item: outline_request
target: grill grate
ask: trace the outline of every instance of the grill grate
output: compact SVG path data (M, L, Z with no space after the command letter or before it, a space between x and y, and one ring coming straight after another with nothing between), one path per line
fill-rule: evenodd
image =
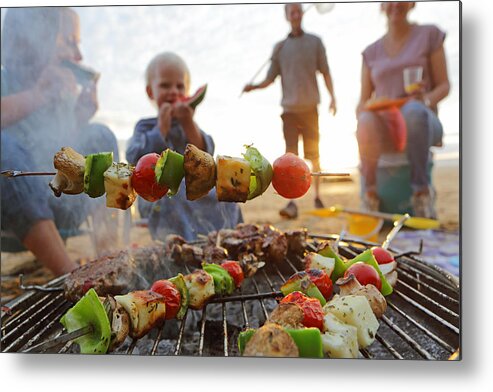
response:
M361 350L361 357L371 359L415 359L442 360L447 359L458 349L460 342L460 289L458 279L435 266L426 263L408 253L397 256L399 278L393 294L387 297L388 309L380 321L380 327L374 343L366 349ZM267 319L269 314L277 304L276 297L280 297L279 287L301 266L301 258L288 258L284 264L265 267L253 277L245 281L238 294L230 297L215 298L200 311L188 311L182 321L167 320L161 328L152 331L141 340L128 340L112 354L221 356L239 356L236 341L239 332L246 327L259 328ZM1 352L24 352L38 344L61 335L64 330L58 320L73 305L64 299L61 292L49 292L29 291L5 305L10 309L9 314L3 311L1 315ZM345 239L337 243L340 254L352 258L374 244L354 239ZM313 235L307 250L314 250L319 241L337 241L339 236ZM50 351L60 353L75 352L75 346L69 342ZM64 276L50 281L45 287L54 288L63 286Z

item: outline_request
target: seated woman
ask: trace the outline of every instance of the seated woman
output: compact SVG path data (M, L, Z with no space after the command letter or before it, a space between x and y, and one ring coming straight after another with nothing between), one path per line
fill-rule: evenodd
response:
M2 170L9 169L44 171L53 171L53 155L63 146L70 146L84 154L101 151L113 151L118 160L116 138L106 127L89 125L88 121L94 115L97 105L87 109L87 96L78 93L75 77L67 68L61 66L61 60L81 61L78 49L78 17L72 10L64 8L23 8L7 10L2 33L1 133L2 151L1 160ZM55 198L48 185L50 178L28 177L15 179L1 178L2 198L1 208L2 229L13 233L25 247L31 251L39 261L57 275L65 273L78 266L67 254L61 234L65 237L75 232L91 211L95 209L100 200L90 200L85 194Z
M369 111L364 108L371 97L393 99L407 96L403 76L404 68L420 66L422 70L422 79L417 90L410 95L409 100L401 109L407 130L406 154L411 166L412 207L416 216L435 217L433 190L429 187L427 172L430 146L440 145L443 133L442 126L437 116L437 104L449 94L449 86L443 42L446 34L433 25L420 25L412 23L408 20L408 14L415 6L415 2L384 2L380 7L387 17L388 27L385 35L367 47L363 52L360 100L357 109L358 128L357 133L361 162L361 167L366 191L363 197L363 207L369 210L378 210L380 204L376 187L376 172L380 155L395 148L390 141L390 113L386 111Z

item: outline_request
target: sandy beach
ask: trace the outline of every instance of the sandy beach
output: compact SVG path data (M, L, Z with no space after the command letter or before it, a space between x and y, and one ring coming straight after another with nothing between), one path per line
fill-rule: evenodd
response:
M306 227L310 233L319 234L337 234L347 226L347 220L344 215L328 218L320 218L303 213L313 208L313 188L298 202L299 212L298 218L294 220L286 220L279 217L278 210L285 205L286 200L281 197L270 187L264 195L241 206L245 222L261 224L266 223L272 224L281 230L286 230ZM457 231L459 227L459 166L457 161L438 162L433 171L433 182L437 191L437 211L439 220L443 229L449 231ZM33 284L41 284L53 278L52 274L38 263L30 252L10 253L1 252L2 293L1 302L5 303L20 293L18 286L18 274L25 273L25 282ZM321 197L326 206L340 204L347 208L358 209L360 204L359 193L359 178L358 171L353 171L349 181L339 182L332 182L324 181L321 185ZM83 264L95 256L95 249L88 234L67 239L67 246L70 256ZM133 226L130 232L130 244L142 246L153 242L146 228ZM123 228L120 226L120 238L114 249L122 249L129 244L123 244ZM382 230L379 236L380 240L384 238L386 230ZM118 220L123 224L123 213Z

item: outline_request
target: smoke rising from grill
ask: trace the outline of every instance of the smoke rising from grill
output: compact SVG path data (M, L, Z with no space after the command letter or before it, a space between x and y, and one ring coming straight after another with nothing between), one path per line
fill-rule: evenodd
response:
M2 115L2 169L25 169L29 171L53 171L53 158L55 153L65 146L70 146L83 155L104 151L113 151L115 160L118 160L118 150L115 136L106 126L90 122L98 103L87 98L96 91L77 83L74 73L82 58L78 48L79 23L77 13L65 7L39 7L35 8L13 8L7 10L2 26L2 96L10 96L22 92L28 97L9 108L10 117ZM7 223L1 228L12 229L21 240L32 224L44 219L53 220L61 236L65 238L78 234L78 229L89 215L93 215L96 223L103 222L105 203L104 198L90 200L86 195L64 196L60 200L54 196L48 185L50 177L36 179L25 178L17 189L15 182L2 183L2 187L13 188L5 192L2 202L2 215ZM28 223L26 228L17 228L9 223L9 209L20 196L23 204L29 204L24 214ZM73 63L72 71L63 66L63 61ZM24 184L30 191L18 196ZM105 230L113 233L117 227L110 228L106 223ZM97 232L96 236L103 237L104 232ZM96 231L101 224L95 224ZM31 98L33 103L26 103ZM112 219L104 219L108 223Z

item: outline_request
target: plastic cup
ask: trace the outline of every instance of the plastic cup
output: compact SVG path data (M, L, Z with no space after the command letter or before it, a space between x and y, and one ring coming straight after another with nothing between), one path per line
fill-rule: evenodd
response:
M419 66L413 67L408 67L403 70L404 86L406 93L410 95L415 93L419 91L422 87L423 67Z

